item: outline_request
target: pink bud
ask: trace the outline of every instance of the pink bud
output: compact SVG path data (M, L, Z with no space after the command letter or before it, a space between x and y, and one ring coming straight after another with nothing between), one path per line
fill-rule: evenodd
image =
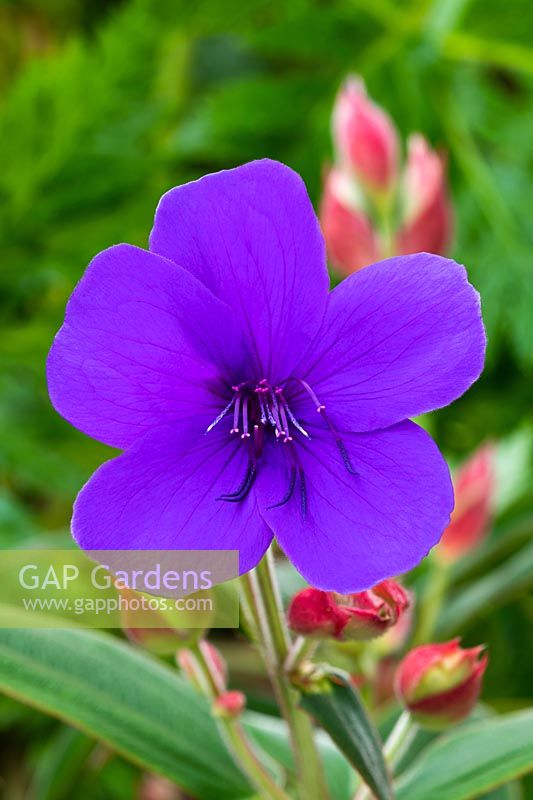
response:
M363 80L351 75L345 82L338 94L333 113L333 135L341 163L351 168L360 181L373 191L388 191L396 181L398 170L398 155L399 149L397 133L394 125L387 113L368 98Z
M367 591L345 595L308 588L295 595L290 604L288 611L288 622L292 630L302 635L320 638L335 638L342 641L353 640L367 640L379 636L396 624L400 616L408 606L409 601L407 593L399 584L391 580L386 580Z
M420 252L427 252L444 255L448 252L452 238L453 220L453 212L448 196L446 181L446 167L444 158L433 150L421 134L413 134L408 141L408 158L402 185L404 208L403 225L397 235L397 251L404 254Z
M482 680L488 661L486 654L482 656L483 646L467 649L461 649L459 638L446 643L421 646L410 651L400 664L397 671L395 683L397 696L410 712L416 721L428 728L437 730L443 728L468 716L476 704L480 692Z
M330 261L342 274L347 275L380 259L378 238L369 219L357 205L356 189L349 176L334 166L327 174L320 209L320 219Z
M444 560L451 562L456 560L477 546L487 534L492 518L492 503L495 489L494 446L490 443L479 448L454 476L455 505L450 524L444 533L436 552Z
M213 713L217 716L226 719L232 719L238 717L244 709L246 704L246 696L240 691L233 690L224 692L216 698L213 704Z

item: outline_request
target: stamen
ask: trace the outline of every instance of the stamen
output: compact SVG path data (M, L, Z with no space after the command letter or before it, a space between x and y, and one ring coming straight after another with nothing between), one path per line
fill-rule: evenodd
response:
M248 417L249 397L245 397L243 404L243 432L241 436L242 439L249 438L250 434L248 430Z
M354 469L345 445L342 439L336 437L336 443L339 450L345 466L348 472L353 475L359 475L358 471Z
M286 435L284 440L285 442L292 441L292 437L290 435L289 430L289 426L287 416L285 412L284 404L279 404L279 411L284 430Z
M297 378L289 377L280 383L287 383L291 381L298 383L302 386L311 398L314 403L318 412L324 411L325 407L319 400L317 396L309 384L305 380Z
M261 416L260 421L262 425L266 425L267 423L267 413L265 408L265 404L263 398L259 392L258 397L259 403Z
M272 410L273 414L276 424L276 438L282 435L286 435L287 431L283 429L283 425L281 421L277 399L274 394L271 394L272 404Z
M325 411L324 409L320 413L334 437L345 466L348 472L353 475L360 475L354 468L351 462L349 454L343 441Z
M275 504L268 507L267 506L267 510L276 508L281 507L287 504L293 495L296 483L297 471L295 466L291 466L290 481L288 490L286 494L282 500Z
M307 508L307 493L305 475L304 470L302 465L295 445L292 444L287 448L298 475L300 491L300 501L302 517L305 521Z
M305 475L304 471L301 466L298 471L300 487L300 494L301 510L304 521L306 517L307 505L307 495Z
M263 429L258 425L254 425L253 436L253 451L256 459L259 459L261 457L263 450Z
M257 472L256 464L250 459L248 465L244 478L237 490L234 492L219 496L217 499L228 502L239 502L246 498L250 491L255 480Z
M227 405L214 420L208 427L205 432L206 434L210 432L226 415L229 412L235 401L235 398L232 398L230 402Z
M230 434L239 433L239 427L238 427L242 395L238 393L235 400L235 404L233 420L233 427L230 432Z
M297 430L308 439L310 440L311 438L305 429L301 426L296 418L292 412L285 399L281 398L284 407L289 419Z

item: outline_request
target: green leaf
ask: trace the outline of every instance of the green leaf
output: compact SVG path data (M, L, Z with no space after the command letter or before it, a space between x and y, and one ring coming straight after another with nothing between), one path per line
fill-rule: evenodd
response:
M247 797L251 792L246 780L230 758L205 701L177 675L163 665L113 638L87 631L0 629L0 691L62 719L104 742L124 756L147 769L164 775L202 800Z
M425 750L414 764L396 783L396 800L470 800L519 776L533 770L533 711L525 711L494 718L467 726L443 736Z
M368 717L359 696L346 673L334 670L328 672L323 682L302 693L301 704L322 726L359 773L379 800L390 800L393 796L378 734Z
M33 800L61 800L76 792L84 765L95 746L94 741L75 730L69 727L62 726L54 737L48 740L43 750L39 755L37 766L32 781L30 795Z

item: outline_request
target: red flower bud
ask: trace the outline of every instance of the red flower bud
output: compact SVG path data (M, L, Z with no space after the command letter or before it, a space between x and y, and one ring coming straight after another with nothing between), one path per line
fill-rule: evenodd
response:
M292 630L302 635L320 638L335 638L342 641L351 640L367 640L379 636L392 627L409 604L408 595L399 584L391 580L385 580L369 590L348 595L339 595L333 592L326 592L313 588L304 589L293 597L288 610L288 622Z
M450 524L444 533L436 552L441 559L452 562L479 544L487 533L492 517L492 503L495 489L494 448L493 444L486 444L477 450L454 476L455 505Z
M421 134L413 134L408 141L408 158L404 176L402 189L404 205L404 222L397 236L397 251L403 254L426 252L438 254L446 254L450 247L453 225L453 214L447 191L446 180L446 167L444 158L433 150Z
M216 698L213 704L213 713L217 716L226 719L230 719L238 717L244 709L246 704L246 696L240 691L233 690L224 692Z
M349 176L337 168L332 168L326 176L320 211L320 219L330 261L342 274L347 275L367 265L378 261L380 256L378 238L369 219L358 206L357 190Z
M374 191L388 191L396 180L398 171L398 153L399 149L397 133L394 125L387 113L368 98L363 81L353 76L346 80L337 97L333 114L333 135L341 163L350 167L361 182Z
M459 638L446 643L426 645L413 649L402 661L397 670L395 684L397 696L410 712L416 721L428 728L437 730L443 728L468 716L476 704L480 692L482 679L489 658L485 655L481 656L483 646L467 649L461 649Z

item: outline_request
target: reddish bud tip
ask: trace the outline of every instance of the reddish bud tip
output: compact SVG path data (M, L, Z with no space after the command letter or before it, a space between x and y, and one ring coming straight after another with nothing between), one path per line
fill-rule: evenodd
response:
M459 638L446 643L421 646L410 651L400 664L396 674L395 685L397 696L410 712L415 720L425 727L438 730L463 719L469 715L476 703L480 692L482 680L488 661L487 655L483 655L483 646L467 649L460 648Z
M453 562L478 545L488 532L492 518L493 499L495 490L495 447L491 444L486 444L475 452L464 464L454 477L455 505L450 524L444 533L436 552L444 561Z
M233 690L227 691L217 697L213 704L213 712L216 716L227 719L232 719L238 717L244 709L246 704L246 696L240 691Z
M363 81L353 76L346 80L337 97L333 114L333 134L340 161L351 169L362 183L368 188L380 192L389 190L396 180L398 171L398 157L399 149L397 133L394 124L386 112L368 98Z
M453 216L452 207L448 197L446 177L446 166L444 158L432 149L421 134L413 134L408 141L408 159L402 183L403 208L403 224L397 236L397 251L404 254L426 252L445 255L449 250L453 231Z
M301 635L319 638L335 638L342 641L353 640L367 640L379 636L396 624L401 615L409 606L409 598L402 586L391 580L386 580L369 590L348 595L340 595L311 588L299 592L292 600L288 610L288 622L292 630Z
M368 217L358 206L357 190L350 177L334 166L327 174L320 209L320 222L327 247L329 260L342 274L347 275L379 260L380 256L378 238Z

